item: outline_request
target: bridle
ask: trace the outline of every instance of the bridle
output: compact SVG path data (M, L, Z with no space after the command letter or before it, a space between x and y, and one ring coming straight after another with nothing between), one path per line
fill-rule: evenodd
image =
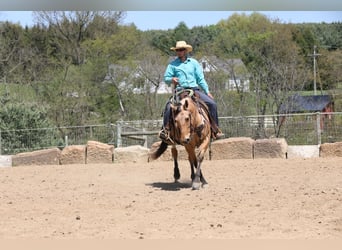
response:
M192 137L192 134L195 133L197 134L199 138L201 138L201 134L205 124L206 119L205 118L203 112L201 112L201 108L199 107L198 103L191 98L190 98L194 105L195 106L197 107L198 111L198 113L201 117L202 121L200 125L196 127L194 125L195 121L194 123L195 116L194 118L193 112L189 111L189 119L190 125L189 123L190 131L190 137ZM176 137L179 138L180 136L180 128L175 126L174 125ZM180 101L177 105L177 111L178 111L173 118L173 120L176 124L175 120L175 118L181 111L179 110L181 103Z

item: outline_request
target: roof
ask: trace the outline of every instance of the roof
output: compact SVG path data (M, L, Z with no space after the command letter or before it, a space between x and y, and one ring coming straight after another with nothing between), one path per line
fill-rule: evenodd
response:
M286 102L281 105L279 113L283 114L286 113L293 113L312 112L319 112L323 110L329 103L332 103L332 97L328 95L319 95L305 96L301 96L297 94L294 95L289 97L286 101Z
M239 74L247 74L247 70L243 62L240 58L228 59L221 59L215 56L204 56L198 60L202 65L203 68L203 63L205 63L205 68L202 69L207 72L212 71L217 71L218 69L222 70L227 73L230 74L234 71L236 75L239 71ZM241 73L241 68L243 68L242 72ZM237 69L240 68L240 70Z

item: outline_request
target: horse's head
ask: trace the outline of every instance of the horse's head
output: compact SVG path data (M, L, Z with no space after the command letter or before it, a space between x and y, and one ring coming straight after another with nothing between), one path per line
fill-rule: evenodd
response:
M173 108L175 116L174 123L175 121L175 134L178 139L179 143L186 144L190 142L194 126L194 119L193 112L195 107L192 102L191 98L188 97L183 99L178 103L178 105L173 106Z

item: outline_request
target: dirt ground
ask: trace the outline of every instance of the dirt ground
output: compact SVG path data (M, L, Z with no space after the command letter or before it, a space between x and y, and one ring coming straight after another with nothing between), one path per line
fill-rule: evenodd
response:
M202 170L210 186L196 191L191 190L190 175L190 168L187 161L180 161L181 178L180 183L173 183L173 163L157 161L149 163L145 163L39 166L0 168L0 239L18 238L42 239L169 239L342 239L342 158L313 158L311 159L285 159L204 161Z

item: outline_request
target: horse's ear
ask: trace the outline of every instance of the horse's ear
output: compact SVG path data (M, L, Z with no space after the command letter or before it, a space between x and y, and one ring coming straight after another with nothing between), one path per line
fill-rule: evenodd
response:
M185 111L186 109L187 111L187 109L189 105L188 100L185 100L183 107Z

